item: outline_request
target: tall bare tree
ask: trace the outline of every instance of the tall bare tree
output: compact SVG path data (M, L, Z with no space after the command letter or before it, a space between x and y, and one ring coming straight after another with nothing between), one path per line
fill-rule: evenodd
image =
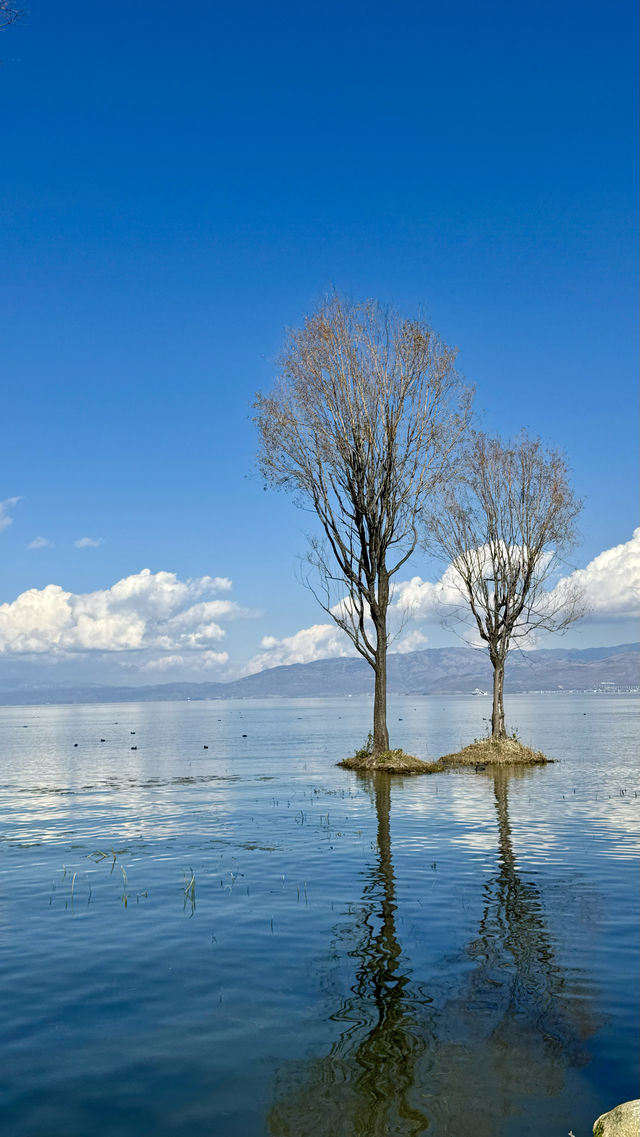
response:
M467 423L470 398L454 367L456 352L445 345L423 319L409 320L371 300L359 304L332 293L304 323L302 328L288 331L280 360L280 373L272 393L256 397L260 468L268 484L295 492L300 505L313 509L320 523L323 539L311 538L309 559L314 571L307 580L324 609L346 633L374 671L373 747L375 756L389 749L386 709L387 650L389 643L387 620L392 576L404 565L418 543L421 517L435 488L446 480L454 451Z
M455 485L448 486L439 505L430 515L427 542L451 563L453 580L463 602L454 615L471 623L487 646L493 668L492 738L506 737L503 694L505 665L510 646L535 630L562 631L585 613L581 591L569 580L552 588L553 578L564 554L575 541L575 522L582 506L570 486L566 462L559 452L545 449L539 438L529 438L525 432L509 443L476 431L471 437Z

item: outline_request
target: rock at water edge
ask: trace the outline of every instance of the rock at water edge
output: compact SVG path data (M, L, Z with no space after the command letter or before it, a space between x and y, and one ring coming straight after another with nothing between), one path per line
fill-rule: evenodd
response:
M640 1131L640 1098L621 1104L598 1118L593 1127L593 1137L639 1137Z

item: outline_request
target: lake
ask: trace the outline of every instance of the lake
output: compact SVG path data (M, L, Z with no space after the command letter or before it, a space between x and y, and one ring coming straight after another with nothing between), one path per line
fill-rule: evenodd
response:
M371 723L371 700L363 698L0 708L2 811L0 823L0 1035L2 1044L0 1115L4 1137L259 1137L375 1137L429 1133L431 1137L587 1137L598 1114L637 1094L639 771L636 748L638 699L622 696L515 696L507 699L507 718L524 742L543 749L556 764L513 773L465 770L415 778L363 779L334 765L363 742ZM484 733L488 698L390 698L391 743L431 760Z

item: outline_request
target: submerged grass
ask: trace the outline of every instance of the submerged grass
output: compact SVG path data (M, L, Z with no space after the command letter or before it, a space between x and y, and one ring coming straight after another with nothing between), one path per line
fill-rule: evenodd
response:
M185 911L189 910L190 917L194 915L196 908L196 882L194 870L190 868L188 873L184 871L184 907Z

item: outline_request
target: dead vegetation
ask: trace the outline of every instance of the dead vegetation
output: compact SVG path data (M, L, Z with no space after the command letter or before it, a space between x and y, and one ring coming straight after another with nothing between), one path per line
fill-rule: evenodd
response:
M439 761L440 768L473 765L502 766L525 765L543 765L552 761L541 752L528 747L515 738L491 738L478 739L457 752L443 756Z
M399 749L385 751L380 754L375 754L372 747L372 739L370 735L366 744L352 756L338 763L339 767L364 773L415 774L428 774L441 773L459 767L471 766L483 769L487 767L541 766L553 761L540 752L523 744L515 737L477 739L457 752L445 755L435 762L426 762Z
M341 767L352 770L374 773L378 772L400 774L425 774L439 772L444 768L438 763L429 763L405 752L401 749L386 750L376 756L373 752L360 751L353 756L338 763Z

